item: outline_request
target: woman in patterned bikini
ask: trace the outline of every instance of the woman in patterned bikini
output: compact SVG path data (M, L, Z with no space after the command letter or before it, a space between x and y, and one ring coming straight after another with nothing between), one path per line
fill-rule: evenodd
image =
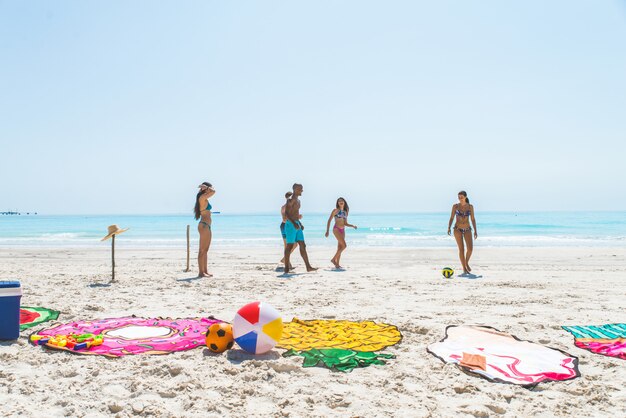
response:
M200 190L196 197L196 201L194 209L195 219L200 221L198 225L198 231L200 236L200 240L198 256L198 262L199 272L198 277L210 277L213 275L208 272L208 252L211 242L212 237L211 224L211 211L212 207L208 200L216 193L211 184L212 183L204 182L199 186Z
M471 273L471 269L469 265L469 261L473 251L472 229L470 225L470 219L474 229L473 239L477 239L477 231L473 205L470 204L465 191L460 191L458 194L459 203L453 205L448 227L448 235L451 235L451 225L456 215L456 222L454 226L454 235L459 251L459 257L465 274ZM468 247L466 252L464 248L465 244Z
M336 208L331 213L327 223L327 229L325 234L325 238L329 236L330 223L334 217L335 223L333 227L333 233L338 242L337 252L331 260L336 269L341 269L340 262L341 253L348 247L345 240L345 227L351 227L357 230L357 226L348 223L349 206L343 197L339 197L336 202Z

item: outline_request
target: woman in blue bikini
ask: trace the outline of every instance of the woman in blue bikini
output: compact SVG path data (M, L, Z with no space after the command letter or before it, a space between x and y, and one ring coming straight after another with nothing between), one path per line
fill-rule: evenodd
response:
M470 204L465 191L460 191L458 194L459 203L453 205L448 227L448 235L451 235L451 225L456 215L456 222L454 226L454 236L456 240L459 251L459 257L465 274L471 273L471 269L469 265L469 261L473 251L472 229L470 225L470 219L474 229L473 239L477 239L477 231L473 205ZM465 253L464 245L467 245L467 250Z
M194 209L195 219L200 221L198 225L198 230L200 237L198 257L198 262L199 272L198 277L210 277L213 275L208 272L208 252L211 242L212 237L211 224L211 211L212 207L208 200L216 193L212 186L209 182L204 182L199 186L200 190L196 197L196 201Z
M345 239L345 227L351 227L357 230L357 226L348 223L349 206L344 198L341 197L336 200L336 208L331 213L327 223L327 229L325 234L325 238L329 236L330 223L334 217L335 223L333 227L333 233L338 242L337 252L331 260L336 269L342 268L340 265L340 258L342 253L347 247Z

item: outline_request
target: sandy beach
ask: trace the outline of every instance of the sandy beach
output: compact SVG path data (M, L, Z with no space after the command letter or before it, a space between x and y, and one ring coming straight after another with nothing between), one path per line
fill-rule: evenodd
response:
M396 416L419 417L460 416L626 416L626 374L622 360L596 355L574 347L572 336L559 326L626 322L625 297L626 249L578 248L477 248L472 266L479 279L443 279L439 270L444 266L457 267L455 249L373 249L349 248L343 259L346 272L331 271L329 248L310 248L311 260L321 271L305 274L301 259L296 257L296 275L286 279L275 271L278 252L267 248L212 249L210 254L212 279L193 280L194 273L184 273L184 250L122 249L117 251L117 282L109 287L93 286L107 283L110 276L110 252L104 249L3 249L0 253L0 278L21 280L24 292L22 305L48 307L61 311L60 322L130 315L182 317L209 316L231 321L239 307L253 300L264 300L282 312L283 318L373 320L398 325L404 340L385 351L398 356L385 365L359 369L347 374L316 368L302 368L300 357L283 358L280 348L257 358L236 349L218 356L203 348L161 356L128 356L116 359L56 352L28 345L26 330L18 341L0 343L0 399L3 415L92 416L313 416ZM427 345L443 338L445 326L453 324L485 324L528 340L561 349L579 358L581 377L570 381L539 384L534 390L491 382L462 373L456 366L446 365L426 351Z

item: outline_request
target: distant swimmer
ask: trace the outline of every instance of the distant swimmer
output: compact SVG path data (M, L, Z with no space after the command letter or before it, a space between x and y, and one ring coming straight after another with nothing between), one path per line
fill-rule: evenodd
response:
M316 271L317 268L312 267L309 261L303 234L304 227L301 222L300 208L301 204L299 198L302 194L303 190L303 185L295 183L292 188L294 193L287 200L285 208L285 234L286 244L284 253L285 275L291 270L290 255L297 243L299 245L300 253L305 263L308 272Z
M287 220L286 215L286 210L287 202L281 208L281 214L282 222L280 225L280 229L283 240L284 245L283 254L287 244L286 240L285 225ZM287 192L285 195L285 199L289 199L293 194L292 192ZM297 241L290 252L292 253L298 245ZM284 256L279 263L284 264L285 259L284 260ZM292 265L289 265L289 271L294 269ZM303 217L300 215L300 219Z
M325 235L327 237L329 236L329 232L331 221L334 219L333 233L338 242L337 250L334 256L331 260L336 269L342 268L340 264L340 258L342 253L347 247L345 239L345 228L349 227L357 229L357 225L352 225L348 223L349 207L345 199L341 197L339 197L336 202L336 208L332 210L327 223L327 227Z
M210 277L213 275L208 272L208 253L212 238L211 223L212 225L211 214L212 207L208 200L216 193L211 183L203 182L199 187L199 191L197 195L194 209L195 219L200 221L198 225L198 230L200 237L198 256L198 262L199 272L198 277Z
M470 204L465 191L460 191L458 194L459 203L453 205L448 227L448 235L451 235L451 225L456 215L456 221L454 227L454 235L459 251L459 257L465 274L471 273L471 269L469 263L473 250L472 229L470 225L470 219L474 229L473 238L477 240L477 229L474 214L474 207ZM467 247L467 252L465 252L464 245L464 240Z

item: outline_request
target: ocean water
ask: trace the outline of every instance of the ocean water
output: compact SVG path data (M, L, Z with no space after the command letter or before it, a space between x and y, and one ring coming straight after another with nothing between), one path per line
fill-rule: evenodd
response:
M85 247L106 245L99 240L107 234L107 225L116 224L123 228L131 228L116 240L117 245L131 247L184 247L186 243L186 226L190 225L191 246L198 246L197 222L189 215L88 215L82 216L6 215L0 217L0 247L31 246L54 247ZM475 246L501 247L518 246L545 247L593 246L610 247L626 247L626 212L529 212L519 213L497 212L480 212L477 217L479 237ZM387 214L351 214L350 222L359 226L357 230L347 229L347 244L360 247L455 247L454 239L446 234L449 212L441 213ZM279 231L280 217L274 214L243 215L229 214L213 214L213 246L279 246L283 243ZM326 239L324 235L328 214L305 214L302 220L307 244L315 246L335 246L336 242L332 235Z

